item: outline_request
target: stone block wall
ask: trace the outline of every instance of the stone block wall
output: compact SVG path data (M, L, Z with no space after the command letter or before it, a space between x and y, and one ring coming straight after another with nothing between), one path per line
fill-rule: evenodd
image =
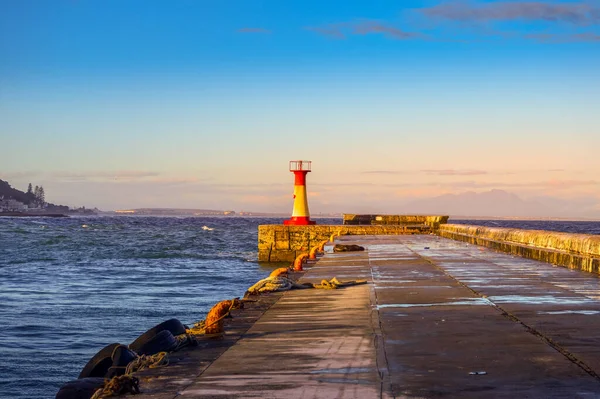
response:
M258 239L258 257L261 262L291 262L302 253L307 253L321 242L330 238L332 234L337 233L344 235L387 235L410 234L429 234L432 230L431 226L424 224L417 224L413 225L383 225L379 226L359 225L320 225L300 226L266 225L259 226Z
M343 214L343 225L399 225L422 224L429 225L434 228L439 228L440 225L447 223L449 217L440 215L435 216L419 215L389 215L367 214Z
M596 273L600 273L600 236L596 235L575 234L558 232L502 228L495 228L479 226L446 224L441 226L436 232L443 237L483 246L523 257L543 261L561 266Z

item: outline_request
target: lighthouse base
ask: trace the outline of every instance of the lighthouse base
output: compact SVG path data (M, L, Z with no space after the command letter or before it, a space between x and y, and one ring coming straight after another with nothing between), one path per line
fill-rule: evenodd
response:
M304 217L292 217L292 218L288 220L284 220L284 225L315 225L317 221L311 221L309 217L302 216Z

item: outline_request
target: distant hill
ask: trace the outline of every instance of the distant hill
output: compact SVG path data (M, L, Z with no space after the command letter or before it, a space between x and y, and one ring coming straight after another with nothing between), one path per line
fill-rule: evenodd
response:
M28 205L34 201L35 197L33 193L29 194L27 193L11 187L9 183L0 179L0 197L4 196L3 197L7 199L13 199Z
M13 199L25 204L30 205L36 201L35 195L32 193L27 193L11 187L9 183L0 179L0 197L4 197L6 199ZM50 203L46 202L46 206L45 210L48 212L68 212L70 207L62 205L57 205Z
M481 193L471 192L467 192L459 194L448 194L430 198L416 200L405 205L404 209L406 213L439 214L469 216L523 217L538 217L561 216L556 214L556 210L543 203L536 201L527 201L520 198L516 195L502 190L495 189L490 191Z

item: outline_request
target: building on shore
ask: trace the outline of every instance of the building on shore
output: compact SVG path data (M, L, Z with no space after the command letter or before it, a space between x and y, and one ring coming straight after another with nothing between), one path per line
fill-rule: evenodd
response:
M13 199L4 199L4 197L0 197L0 212L22 212L27 210L27 205L17 200Z

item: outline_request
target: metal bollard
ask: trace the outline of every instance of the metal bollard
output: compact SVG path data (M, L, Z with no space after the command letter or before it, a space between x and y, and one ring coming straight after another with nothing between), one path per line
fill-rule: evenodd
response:
M321 242L318 246L320 252L324 252L324 246L327 244L328 240L325 240Z
M303 271L302 263L308 258L308 254L302 254L298 256L294 262L294 271Z
M317 257L317 252L321 252L318 246L316 246L312 248L309 253L309 259L311 260L315 260Z

